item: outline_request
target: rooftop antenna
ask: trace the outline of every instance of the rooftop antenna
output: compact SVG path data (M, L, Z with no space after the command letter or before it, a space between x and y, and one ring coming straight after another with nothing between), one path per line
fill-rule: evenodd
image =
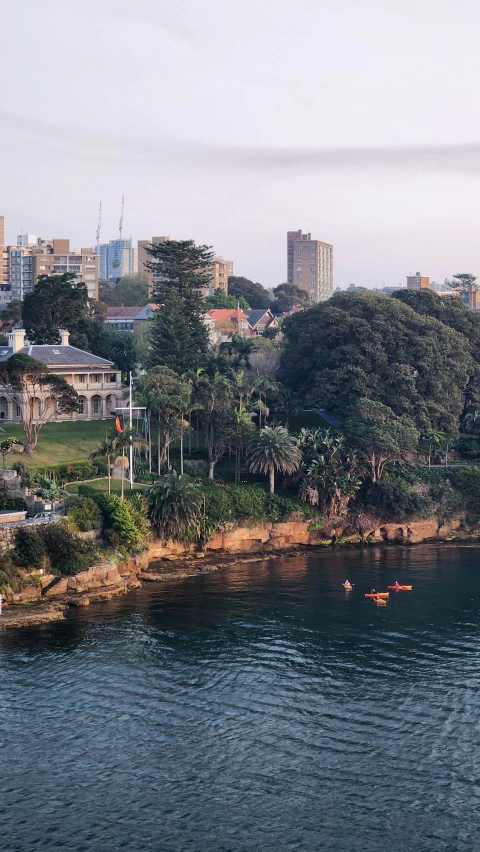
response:
M119 235L120 241L122 238L123 223L124 211L124 195L122 195L121 212L121 214L119 222Z
M96 234L96 252L99 256L100 238L101 227L102 213L102 203L100 200L99 209L99 213L97 229Z

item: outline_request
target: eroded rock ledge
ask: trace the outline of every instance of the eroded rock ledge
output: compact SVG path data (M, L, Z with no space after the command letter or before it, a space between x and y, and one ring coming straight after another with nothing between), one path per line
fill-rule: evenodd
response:
M104 563L72 577L42 576L38 585L29 585L11 596L0 617L0 630L43 624L64 618L68 606L82 606L105 601L139 586L144 582L165 582L209 572L228 565L272 558L278 553L310 546L320 547L331 540L341 539L348 544L359 544L358 536L345 536L343 527L310 530L307 522L291 521L277 524L262 524L240 527L215 534L208 544L206 554L202 555L194 552L194 547L172 542L151 541L147 551L141 556L114 563ZM464 539L478 541L480 531L472 531L468 534L460 534L461 520L456 517L440 527L435 519L401 524L385 524L367 533L365 537L368 543L415 544L428 541Z

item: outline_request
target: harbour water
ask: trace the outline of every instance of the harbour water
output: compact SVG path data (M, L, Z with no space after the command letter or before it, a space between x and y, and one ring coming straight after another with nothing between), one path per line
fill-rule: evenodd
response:
M1 852L147 850L184 852L320 852L384 852L388 847L397 852L464 852L478 849L480 790L480 547L446 545L314 553L231 567L175 583L152 585L108 603L70 612L65 622L0 634L0 842ZM395 581L414 584L412 593L392 593L387 606L380 608L363 596L372 586L381 590ZM355 586L348 594L340 586L347 577Z

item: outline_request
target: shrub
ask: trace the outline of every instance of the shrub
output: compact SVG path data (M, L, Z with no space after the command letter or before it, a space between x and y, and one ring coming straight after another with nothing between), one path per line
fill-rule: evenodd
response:
M16 562L21 566L27 568L42 568L46 551L45 544L43 539L39 534L35 528L25 528L18 528L15 535L15 539L14 554Z
M98 505L92 498L84 497L79 497L74 503L68 515L68 519L76 525L77 529L83 532L102 529L102 513Z
M400 482L381 481L364 483L359 493L359 502L367 510L374 510L396 520L400 520L413 515L425 514L431 507L430 500Z
M5 495L0 495L0 510L27 510L27 505L24 499L16 497L16 498L9 497Z
M43 526L39 531L45 545L53 569L57 570L64 576L70 576L86 570L94 561L98 551L91 542L85 542L77 535L69 530L66 522L60 522Z
M134 553L139 552L144 548L148 530L145 507L141 497L134 494L129 499L122 502L118 495L98 493L93 498L102 512L109 542L113 545L123 547L127 552Z

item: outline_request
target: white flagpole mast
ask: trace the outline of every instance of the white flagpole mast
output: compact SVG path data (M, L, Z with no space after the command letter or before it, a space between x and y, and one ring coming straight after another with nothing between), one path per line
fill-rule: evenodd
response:
M129 376L129 421L130 431L132 430L132 426L133 422L132 417L132 374L130 371ZM130 487L133 488L133 453L132 436L130 433L129 461L130 471Z

